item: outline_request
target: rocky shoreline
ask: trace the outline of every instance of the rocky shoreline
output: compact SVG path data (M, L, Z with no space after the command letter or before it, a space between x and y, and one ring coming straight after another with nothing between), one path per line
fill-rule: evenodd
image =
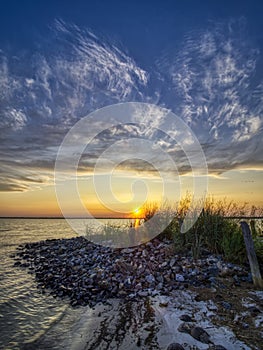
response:
M97 337L82 334L76 340L79 349L107 348L108 344L114 348L141 349L234 349L259 349L257 337L262 337L263 333L261 329L263 319L260 301L256 301L252 298L253 303L245 307L237 304L243 302L243 294L247 296L253 288L251 276L247 268L225 262L221 256L215 256L204 250L202 258L194 260L189 256L176 255L171 241L157 239L137 247L124 249L114 249L97 245L81 237L67 239L55 239L25 244L18 247L14 265L18 267L26 268L35 278L41 293L50 293L56 297L63 298L73 306L86 306L95 313L87 329L96 329ZM256 346L248 347L237 339L231 330L236 327L235 332L241 331L240 337L247 333L246 344L251 343ZM32 345L42 349L47 345L40 343ZM130 319L131 309L134 316ZM125 314L128 308L130 316ZM80 325L80 330L87 326ZM231 290L237 291L234 295ZM120 334L119 338L113 335ZM130 332L131 326L134 332ZM227 335L229 339L224 340Z
M162 295L168 295L175 290L183 290L190 287L206 287L225 288L222 277L231 278L233 285L239 285L243 282L252 282L250 273L244 267L224 262L221 256L215 256L206 252L205 256L195 261L190 257L175 255L170 241L161 241L157 239L137 247L124 249L113 249L95 244L82 237L78 237L70 239L50 240L22 245L18 249L15 265L28 268L30 272L34 274L40 289L44 292L48 289L55 296L68 298L72 306L83 305L93 306L99 302L105 302L111 298L136 299L149 296ZM223 306L228 307L227 302Z

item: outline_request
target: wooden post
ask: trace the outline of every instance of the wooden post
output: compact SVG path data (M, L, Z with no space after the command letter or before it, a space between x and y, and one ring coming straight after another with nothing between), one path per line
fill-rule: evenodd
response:
M254 244L250 230L249 226L248 226L247 222L244 221L240 222L242 230L244 239L246 247L247 254L249 262L252 275L253 282L255 286L255 287L263 289L263 279L262 279L256 254L255 251Z

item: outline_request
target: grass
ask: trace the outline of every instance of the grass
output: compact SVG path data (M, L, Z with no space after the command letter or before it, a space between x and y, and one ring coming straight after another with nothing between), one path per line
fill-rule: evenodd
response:
M228 217L253 216L263 216L263 211L255 206L249 207L248 204L238 205L232 201L222 200L216 200L212 197L208 197L203 204L203 208L195 224L185 233L181 233L181 226L191 204L191 195L186 195L180 202L173 206L167 202L160 208L157 203L146 203L140 210L142 234L141 238L137 239L135 243L142 242L149 239L151 231L157 228L161 233L158 238L167 238L174 241L175 252L187 254L191 252L192 256L197 260L201 255L202 251L207 250L215 254L220 254L224 256L226 260L236 263L242 263L247 262L247 256L243 236L240 225L240 219L226 218ZM87 236L91 238L93 242L105 242L106 245L121 246L125 246L132 245L131 226L135 221L121 225L112 225L110 222L103 226L99 227L97 231L87 229ZM250 225L256 252L259 260L263 265L263 220L251 220L246 220ZM134 234L137 235L136 226L132 226Z
M180 228L191 202L191 197L188 195L173 208L167 204L163 208L159 208L155 203L146 204L143 208L144 217L144 221L148 221L158 212L161 217L173 214L173 219L161 234L161 238L165 237L174 240L175 251L186 253L190 251L195 259L199 258L204 249L216 254L221 254L229 261L236 263L243 263L247 261L246 251L243 237L240 225L240 219L226 218L236 216L262 216L262 209L256 208L255 206L249 207L248 204L238 205L232 201L222 200L217 201L212 197L208 197L205 202L201 213L198 219L192 227L186 233L181 233ZM262 234L263 220L248 220L254 240L257 255L260 261L263 262L263 239Z
M91 228L88 225L86 228L86 236L87 238L95 243L101 244L109 246L125 246L129 245L129 234L128 236L129 229L129 225L128 223L122 224L112 224L110 221L105 224L97 227L97 229Z

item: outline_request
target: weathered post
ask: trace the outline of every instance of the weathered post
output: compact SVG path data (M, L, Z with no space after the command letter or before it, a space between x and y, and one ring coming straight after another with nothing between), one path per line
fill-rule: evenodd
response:
M255 251L254 244L250 230L249 226L248 226L247 222L243 221L242 220L241 225L241 226L245 243L246 247L247 254L250 266L253 282L255 286L255 287L263 289L263 279L262 279L256 254Z

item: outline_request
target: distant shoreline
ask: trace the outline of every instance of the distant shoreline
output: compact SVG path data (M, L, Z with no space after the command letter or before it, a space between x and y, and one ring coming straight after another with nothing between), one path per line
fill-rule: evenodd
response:
M141 217L135 217L137 218L131 217L72 217L68 218L62 217L55 217L41 216L37 217L23 216L0 216L0 219L92 219L111 219L115 220L116 219L136 219L141 220L145 218ZM245 216L224 216L224 218L229 219L263 219L263 216L247 216L243 215Z
M124 217L73 217L69 218L61 217L50 217L46 216L40 217L20 216L0 216L0 219L92 219L114 219L112 220L119 219L138 219L140 220L144 218Z

